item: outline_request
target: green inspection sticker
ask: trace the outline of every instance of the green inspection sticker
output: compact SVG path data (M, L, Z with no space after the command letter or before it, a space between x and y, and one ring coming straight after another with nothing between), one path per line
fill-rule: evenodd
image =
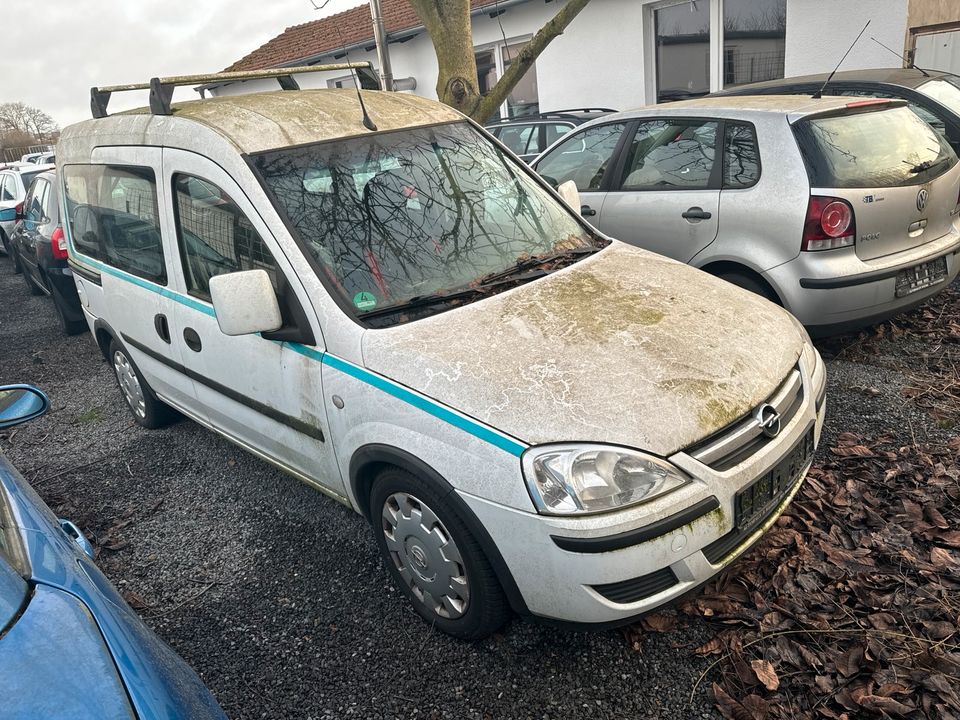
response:
M375 308L377 304L377 298L371 293L363 291L356 294L353 299L353 303L359 310L369 310Z

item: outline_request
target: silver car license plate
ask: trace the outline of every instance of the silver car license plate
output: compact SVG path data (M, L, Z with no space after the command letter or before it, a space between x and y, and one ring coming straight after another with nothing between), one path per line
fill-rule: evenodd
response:
M924 263L900 272L896 279L895 295L899 298L927 288L946 279L947 273L946 257L941 257L932 261Z

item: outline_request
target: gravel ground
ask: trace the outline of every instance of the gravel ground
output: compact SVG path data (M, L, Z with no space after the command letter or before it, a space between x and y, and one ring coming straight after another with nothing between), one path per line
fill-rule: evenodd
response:
M154 432L133 424L108 367L88 334L68 339L59 333L49 298L28 296L7 259L0 260L0 383L29 382L51 395L51 413L0 438L0 447L59 515L72 518L99 547L98 563L149 625L199 672L231 718L715 718L705 683L692 690L710 662L690 653L716 630L698 618L682 618L676 632L643 635L639 652L632 649L619 631L576 633L518 619L489 641L467 645L432 631L415 615L380 563L369 527L360 517L188 420ZM899 391L905 379L897 345L891 342L888 358L870 366L844 361L844 340L829 343L829 414L823 452L838 433L849 430L867 434L898 432L921 441L945 436L924 412L905 402Z

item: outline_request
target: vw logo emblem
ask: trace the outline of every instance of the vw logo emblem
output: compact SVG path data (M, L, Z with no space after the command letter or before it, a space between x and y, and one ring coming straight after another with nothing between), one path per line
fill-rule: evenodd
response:
M771 405L765 403L755 410L754 416L763 434L770 438L776 437L779 433L781 429L781 419L777 410Z
M916 204L918 210L922 212L925 208L928 198L928 194L929 194L927 189L922 189L918 192Z

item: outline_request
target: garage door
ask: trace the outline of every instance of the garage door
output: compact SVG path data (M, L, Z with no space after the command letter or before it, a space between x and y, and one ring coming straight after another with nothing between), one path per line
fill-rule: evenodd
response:
M916 39L916 52L914 60L915 65L922 68L948 71L953 73L960 74L960 30L953 31L918 35Z

